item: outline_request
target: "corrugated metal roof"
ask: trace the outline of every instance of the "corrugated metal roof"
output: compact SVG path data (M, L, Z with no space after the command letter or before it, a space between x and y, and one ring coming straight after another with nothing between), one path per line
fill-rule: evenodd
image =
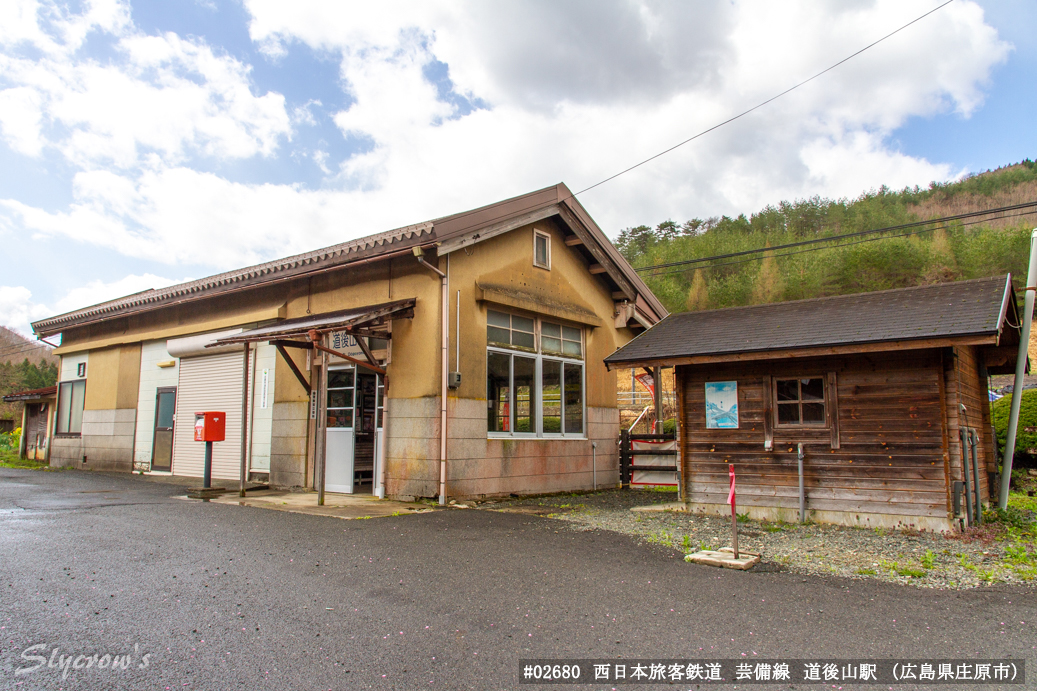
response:
M56 396L57 390L57 385L50 386L31 390L27 390L13 393L3 396L4 402L12 402L26 400L32 400Z
M317 264L335 265L401 248L405 249L431 239L433 223L429 221L368 236L347 242L277 260L155 290L148 290L32 323L36 334L45 335L59 331L61 327L74 324L81 320L108 314L116 315L131 308L165 304L182 297L233 284L245 284L280 275L290 276L298 270Z
M997 334L1004 317L1002 306L1015 297L1008 275L950 283L726 309L672 314L605 359L612 364L685 357L703 356L882 342Z
M410 298L403 300L361 307L286 320L218 339L216 344L242 343L305 335L311 330L324 331L350 326L361 326L365 323L380 318L390 318L413 309L416 299Z
M246 287L280 281L366 259L375 259L416 246L440 242L493 225L535 210L557 205L566 207L585 225L625 279L660 317L668 313L625 259L619 254L564 184L547 188L468 211L372 235L321 249L156 290L149 290L32 323L35 334L46 336L80 325L158 308Z

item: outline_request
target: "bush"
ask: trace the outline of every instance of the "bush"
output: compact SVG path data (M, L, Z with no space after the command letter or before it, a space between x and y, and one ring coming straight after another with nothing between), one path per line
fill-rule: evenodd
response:
M17 452L20 446L21 428L17 428L9 433L0 433L0 450Z
M1026 429L1037 429L1037 389L1029 389L1022 392L1020 409L1015 448L1016 459L1021 456L1029 458L1029 449L1037 448L1037 432L1027 432ZM1006 395L991 404L991 412L999 446L999 451L1003 457L1007 435L1007 430L1011 404L1011 395Z

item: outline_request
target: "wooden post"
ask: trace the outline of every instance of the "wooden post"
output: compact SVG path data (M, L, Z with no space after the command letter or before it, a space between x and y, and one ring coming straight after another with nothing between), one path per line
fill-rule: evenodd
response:
M326 462L327 395L328 358L326 353L319 351L314 352L320 352L321 359L319 373L317 400L317 414L315 440L315 473L317 484L318 506L324 506ZM326 336L322 336L321 340L326 340Z

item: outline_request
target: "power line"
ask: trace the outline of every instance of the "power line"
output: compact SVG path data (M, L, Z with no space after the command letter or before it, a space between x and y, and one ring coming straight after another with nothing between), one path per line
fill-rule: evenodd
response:
M739 119L759 109L831 71L866 51L950 4L955 0L947 0L941 4L860 49L848 56L806 79L740 113L710 127L670 147L579 191L557 200L559 203L572 199L623 175L715 130ZM452 221L483 212L483 207L447 217ZM529 208L539 206L535 204ZM494 222L496 218L488 222Z
M650 271L677 266L681 266L760 253L773 252L778 250L833 241L842 239L930 225L974 218L1013 211L1037 208L1037 201L1019 204L913 222L891 226L801 241L770 247L765 247L725 254L646 266L635 268L639 272ZM1008 218L1024 214L1012 214ZM991 219L984 219L978 222L987 222ZM1034 213L1033 210L1025 213Z
M0 348L0 357L4 357L21 353L38 352L42 355L48 354L48 351L41 347L33 344L21 346L10 346L7 348Z
M914 235L933 232L938 228L926 228L899 234L867 238L826 247L813 247L774 255L768 254L727 262L712 264L703 268L713 268L757 261L770 257L779 258L816 251L846 247L865 243ZM668 271L659 271L648 274L650 276L660 276L683 273L689 270L685 268L672 268ZM1037 209L1004 216L1004 218L1013 218L1037 213ZM987 222L987 220L975 220L961 224L965 226L974 225ZM762 252L769 252L767 249Z
M768 99L675 145L573 194L577 196L608 182L674 150L723 126L739 119L814 80L907 28L951 3L954 0L948 0L929 11L853 53L840 61Z

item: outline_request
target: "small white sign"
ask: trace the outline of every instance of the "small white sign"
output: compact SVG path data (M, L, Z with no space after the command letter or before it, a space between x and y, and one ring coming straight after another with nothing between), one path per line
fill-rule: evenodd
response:
M260 408L265 410L268 406L268 395L269 373L269 369L262 369L261 393Z

